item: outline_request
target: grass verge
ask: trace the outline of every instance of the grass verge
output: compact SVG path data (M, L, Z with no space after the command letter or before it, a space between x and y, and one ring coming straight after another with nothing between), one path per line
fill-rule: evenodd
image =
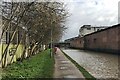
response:
M18 62L11 64L13 65L8 65L7 67L3 69L2 74L2 78L4 79L8 78L6 79L11 78L51 78L53 77L54 67L54 60L53 56L51 59L50 56L50 50L46 50L46 51L41 52L27 59L22 61L23 62Z
M64 52L61 50L68 59L80 70L78 71L82 71L81 72L87 80L95 80L97 79L93 76L81 66L75 61Z

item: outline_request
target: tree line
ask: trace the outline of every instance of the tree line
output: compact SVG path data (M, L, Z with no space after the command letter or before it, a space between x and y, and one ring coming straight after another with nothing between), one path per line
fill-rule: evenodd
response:
M5 58L7 56L7 52L9 47L11 44L15 44L15 47L16 49L13 54L11 60L12 61L17 49L20 44L24 44L25 46L24 52L22 56L24 56L21 58L24 58L25 53L30 47L31 51L29 52L29 56L33 54L40 49L41 45L45 44L49 44L51 42L51 38L52 36L52 41L55 42L59 41L62 36L65 29L66 29L65 24L66 19L68 16L68 12L66 11L64 3L58 2L3 2L2 5L2 25L1 27L2 31L0 37L0 42L7 44L7 45L4 50L2 54L1 63L4 57ZM4 59L4 64L6 61L6 59ZM5 66L5 65L6 64L2 65Z

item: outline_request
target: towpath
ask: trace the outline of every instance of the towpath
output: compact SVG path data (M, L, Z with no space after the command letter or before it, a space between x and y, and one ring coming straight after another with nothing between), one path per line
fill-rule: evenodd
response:
M83 80L84 79L85 80L84 76L82 74L72 62L67 58L65 56L58 47L55 55L55 65L54 78L75 78L73 79L78 78L76 79L81 78Z

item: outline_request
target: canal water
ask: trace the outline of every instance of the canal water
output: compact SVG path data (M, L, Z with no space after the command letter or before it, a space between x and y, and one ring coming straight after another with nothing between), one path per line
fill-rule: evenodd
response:
M73 59L79 64L83 67L91 74L95 77L98 78L118 78L118 71L119 73L118 67L119 63L118 65L118 55L109 54L96 52L86 51L82 50L68 49L63 49L63 51Z

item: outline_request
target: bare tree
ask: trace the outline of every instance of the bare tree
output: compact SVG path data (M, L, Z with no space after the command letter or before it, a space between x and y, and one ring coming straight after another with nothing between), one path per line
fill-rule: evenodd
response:
M9 39L7 43L7 46L3 52L1 62L3 61L3 57L4 59L4 63L3 67L5 66L6 62L7 51L11 43L13 44L13 43L17 44L16 49L17 50L18 46L24 41L25 48L24 52L22 56L22 58L24 58L25 52L29 47L31 51L28 53L30 56L39 49L41 44L46 44L50 43L51 31L52 29L53 37L53 41L59 41L63 33L63 31L67 28L64 25L65 22L68 14L69 13L65 10L64 5L65 4L58 2L43 2L39 3L35 2L28 3L22 2L24 3L4 3L7 5L3 5L3 15L2 13L3 21L3 25L2 34L0 40L0 42L6 32L9 33ZM20 37L22 38L17 39L20 40L16 42L16 36L22 35L20 34L24 34ZM16 51L15 51L12 57L10 62L11 62L16 52ZM22 29L25 33L20 33Z

